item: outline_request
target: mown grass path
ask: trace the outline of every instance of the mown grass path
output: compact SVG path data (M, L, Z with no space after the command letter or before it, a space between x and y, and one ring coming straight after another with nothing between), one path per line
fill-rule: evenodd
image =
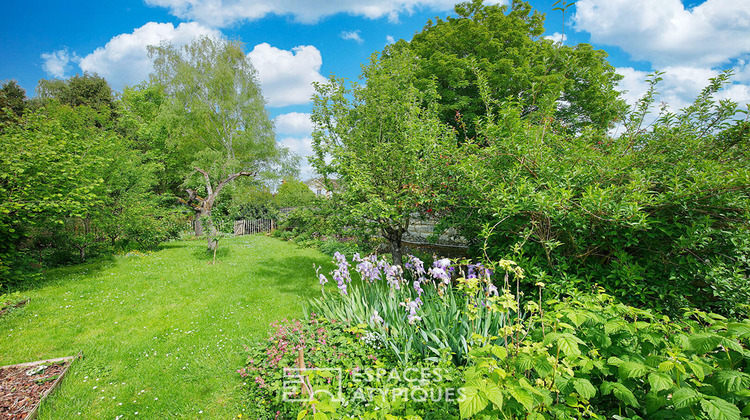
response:
M269 323L275 320L300 316L305 298L320 293L312 263L327 265L330 259L317 251L263 236L245 236L221 240L217 265L210 265L203 241L181 241L168 244L163 250L152 254L120 256L108 261L62 268L49 272L45 284L27 292L31 302L0 319L0 365L4 365L84 353L84 358L76 363L60 387L42 408L39 419L107 419L236 418L243 410L242 392L236 369L242 366L244 346L265 338Z

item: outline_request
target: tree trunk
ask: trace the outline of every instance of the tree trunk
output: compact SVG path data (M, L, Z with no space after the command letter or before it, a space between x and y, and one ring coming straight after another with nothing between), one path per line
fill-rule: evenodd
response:
M405 230L402 227L394 228L387 227L382 229L383 236L388 240L391 250L392 259L394 264L399 266L403 265L402 237Z
M197 237L202 235L203 233L203 228L202 221L200 217L200 213L196 212L194 230L195 228L195 236Z
M210 197L205 201L204 206L199 219L202 223L202 227L204 227L206 231L207 241L207 249L211 251L215 250L217 246L215 239L217 235L216 228L211 218L212 205L215 197Z
M199 220L196 224L196 233L198 235L199 225L203 220L206 224L205 228L207 231L207 246L209 251L215 250L217 246L217 242L215 240L217 232L212 220L211 219L211 213L213 204L220 192L225 186L239 177L244 176L256 177L256 172L242 171L229 175L223 180L219 182L215 189L213 188L209 174L207 171L197 167L193 168L204 176L208 196L204 200L191 193L189 200L198 198L201 203L200 210L200 216ZM201 233L203 228L201 223ZM192 191L188 190L189 194Z

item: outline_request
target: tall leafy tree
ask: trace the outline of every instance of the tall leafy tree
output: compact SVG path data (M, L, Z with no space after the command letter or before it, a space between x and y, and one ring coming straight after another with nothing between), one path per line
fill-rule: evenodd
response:
M213 239L216 231L210 218L213 207L223 188L240 177L262 178L272 176L281 169L294 169L287 151L276 142L272 123L267 113L255 69L243 51L243 46L238 42L227 42L209 37L201 37L180 48L167 44L148 48L154 60L154 72L151 77L152 81L164 86L168 101L161 111L173 117L175 122L170 135L179 148L192 156L192 168L199 177L190 179L188 185L202 180L200 190L189 190L190 200L196 200L200 216L209 226L208 245L213 250L216 243Z
M350 89L344 80L333 77L325 84L317 84L312 119L317 126L313 134L313 147L316 153L312 161L317 171L327 179L336 178L337 184L332 199L340 203L340 213L346 215L351 225L369 225L389 242L394 263L402 264L402 236L407 231L412 213L420 209L430 177L450 152L455 142L452 131L438 119L435 105L436 93L434 88L423 90L417 88L416 58L409 54L397 52L385 57L373 56L369 65L364 68L362 76L366 84L354 84Z
M174 197L184 194L182 186L185 176L185 169L191 163L192 158L186 150L178 148L179 144L170 140L170 126L177 124L176 116L162 112L162 107L166 106L168 102L164 87L157 84L144 83L139 85L124 88L117 103L118 117L117 128L128 140L131 148L140 152L146 161L157 163L160 168L156 175L155 193L170 199L174 203Z
M47 80L43 79L38 82L37 93L42 100L54 98L61 103L72 107L84 105L97 109L107 108L114 109L114 95L112 90L107 81L102 77L94 73L85 72L83 75L76 75L64 80L59 79Z
M25 90L19 86L15 80L11 80L4 83L0 89L0 123L3 123L20 118L28 107Z
M67 219L74 217L83 217L101 204L101 190L104 180L99 176L98 169L106 160L91 150L97 148L106 140L104 136L87 137L65 127L59 120L40 113L31 113L23 118L22 124L10 124L0 136L3 146L0 150L0 219L0 284L17 283L24 275L24 268L18 265L18 251L21 241L25 239L30 228L43 222L56 229L61 229Z
M624 109L624 104L614 86L620 77L606 60L607 54L588 45L564 46L543 38L544 28L544 15L532 10L528 3L514 0L510 6L483 5L481 0L475 0L455 6L456 16L429 22L409 43L402 41L392 46L393 49L407 48L420 58L418 71L421 88L430 83L433 78L437 81L440 117L459 130L462 135L473 138L476 134L475 124L477 117L485 116L495 103L510 101L520 105L524 114L546 116L550 113L572 132L580 131L584 126L606 129ZM489 105L482 100L479 90L477 73L485 75L493 100Z
M477 142L465 142L455 169L453 193L441 196L446 225L457 227L471 242L471 254L493 260L504 258L512 251L519 253L512 258L528 267L529 278L540 277L555 294L573 287L588 288L597 284L627 302L674 312L685 306L707 308L725 314L747 313L750 296L750 168L747 164L750 135L750 122L736 118L741 116L735 103L715 100L716 93L729 81L725 74L713 79L694 103L677 113L663 112L651 126L643 123L654 101L657 78L652 79L651 89L625 121L625 133L615 139L591 130L577 136L556 129L550 120L538 125L528 120L517 107L507 107L481 123Z
M315 200L315 195L306 184L294 178L289 177L284 179L274 198L274 202L280 207L297 207L309 205Z

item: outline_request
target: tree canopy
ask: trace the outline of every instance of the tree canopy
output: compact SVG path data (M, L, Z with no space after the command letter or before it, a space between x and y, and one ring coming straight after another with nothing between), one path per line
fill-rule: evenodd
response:
M64 80L59 79L47 80L43 79L38 82L37 93L40 99L55 99L62 103L73 107L84 105L94 108L100 109L104 107L114 110L114 104L115 100L113 92L107 81L95 73L90 73L86 72L82 75L76 75Z
M439 111L442 120L449 123L467 137L473 137L476 133L474 126L477 118L486 115L497 103L509 101L520 104L523 114L550 114L572 132L580 131L584 126L605 129L610 127L617 116L624 112L624 104L614 86L620 77L606 60L607 54L588 45L564 46L542 37L544 30L544 15L532 9L528 3L514 0L510 7L503 5L483 5L481 0L474 0L455 6L456 16L429 22L410 42L401 41L385 50L409 49L418 57L417 86L423 89L435 79L437 83ZM478 73L484 78L494 102L488 103L480 97Z

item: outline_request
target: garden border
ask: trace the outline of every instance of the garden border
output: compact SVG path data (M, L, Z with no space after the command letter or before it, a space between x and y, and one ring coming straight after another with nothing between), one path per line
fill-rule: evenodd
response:
M0 366L0 369L16 367L30 367L47 363L70 362L54 382L51 387L44 392L39 400L35 405L28 413L25 418L25 420L33 420L37 418L38 410L42 403L49 395L52 392L57 388L76 359L80 359L84 356L80 350L77 355L45 360L16 364L12 365Z

